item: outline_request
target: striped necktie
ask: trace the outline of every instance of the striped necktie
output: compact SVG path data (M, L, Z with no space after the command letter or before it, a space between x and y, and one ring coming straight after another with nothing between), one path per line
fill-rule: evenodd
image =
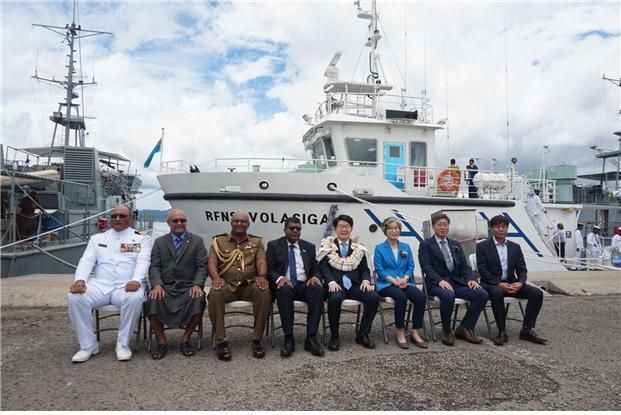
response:
M454 268L453 260L446 240L442 240L440 243L442 252L449 272L453 272Z
M175 257L178 257L181 249L183 240L181 237L174 235L173 238L174 243Z

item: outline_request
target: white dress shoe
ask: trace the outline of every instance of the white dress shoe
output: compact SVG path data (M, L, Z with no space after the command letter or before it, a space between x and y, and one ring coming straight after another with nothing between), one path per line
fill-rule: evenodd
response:
M99 353L98 343L94 343L96 344L90 348L84 349L80 349L77 353L73 355L72 360L72 362L77 363L84 362L90 359L90 357Z
M117 360L122 361L127 361L131 359L132 357L132 353L129 347L117 344L116 349Z

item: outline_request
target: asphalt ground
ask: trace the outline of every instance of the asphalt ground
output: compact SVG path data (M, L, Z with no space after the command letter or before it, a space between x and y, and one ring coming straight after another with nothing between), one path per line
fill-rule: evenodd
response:
M377 315L371 336L378 346L372 351L355 344L353 325L341 326L341 350L316 358L303 350L304 328L296 326L296 352L287 360L278 355L283 333L278 331L274 350L264 341L268 353L264 359L253 359L250 348L251 329L238 328L227 330L233 358L230 362L220 362L210 346L210 325L206 316L203 349L190 359L174 349L180 331L169 332L169 352L163 360L153 361L144 348L128 362L117 362L114 351L115 332L107 332L102 335L100 354L81 364L71 364L71 357L78 349L64 306L35 306L3 303L1 319L1 410L371 410L621 410L620 347L621 295L568 296L552 295L545 299L536 332L550 340L545 346L518 340L519 322L508 322L509 343L501 347L494 346L488 338L483 345L474 345L458 340L453 348L431 342L429 349L399 349L389 333L389 344L384 344ZM487 333L482 316L476 330L481 336Z

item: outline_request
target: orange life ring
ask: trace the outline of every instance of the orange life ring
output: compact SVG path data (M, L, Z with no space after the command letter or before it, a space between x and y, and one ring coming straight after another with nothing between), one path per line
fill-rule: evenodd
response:
M460 174L458 170L452 169L445 169L439 174L437 179L437 183L441 190L447 192L454 192L458 189L460 181Z

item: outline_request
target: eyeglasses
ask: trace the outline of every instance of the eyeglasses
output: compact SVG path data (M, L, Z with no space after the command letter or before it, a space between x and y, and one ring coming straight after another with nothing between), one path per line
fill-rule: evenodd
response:
M336 227L339 229L350 229L352 228L351 225L347 224L341 224Z
M235 223L240 223L245 224L249 222L245 220L233 220L230 222Z
M291 231L297 231L297 232L301 231L301 227L299 226L288 226L287 229Z
M170 221L174 223L186 223L187 221L187 219L171 219Z
M111 217L113 219L124 219L128 217L130 215L124 214L112 214Z

